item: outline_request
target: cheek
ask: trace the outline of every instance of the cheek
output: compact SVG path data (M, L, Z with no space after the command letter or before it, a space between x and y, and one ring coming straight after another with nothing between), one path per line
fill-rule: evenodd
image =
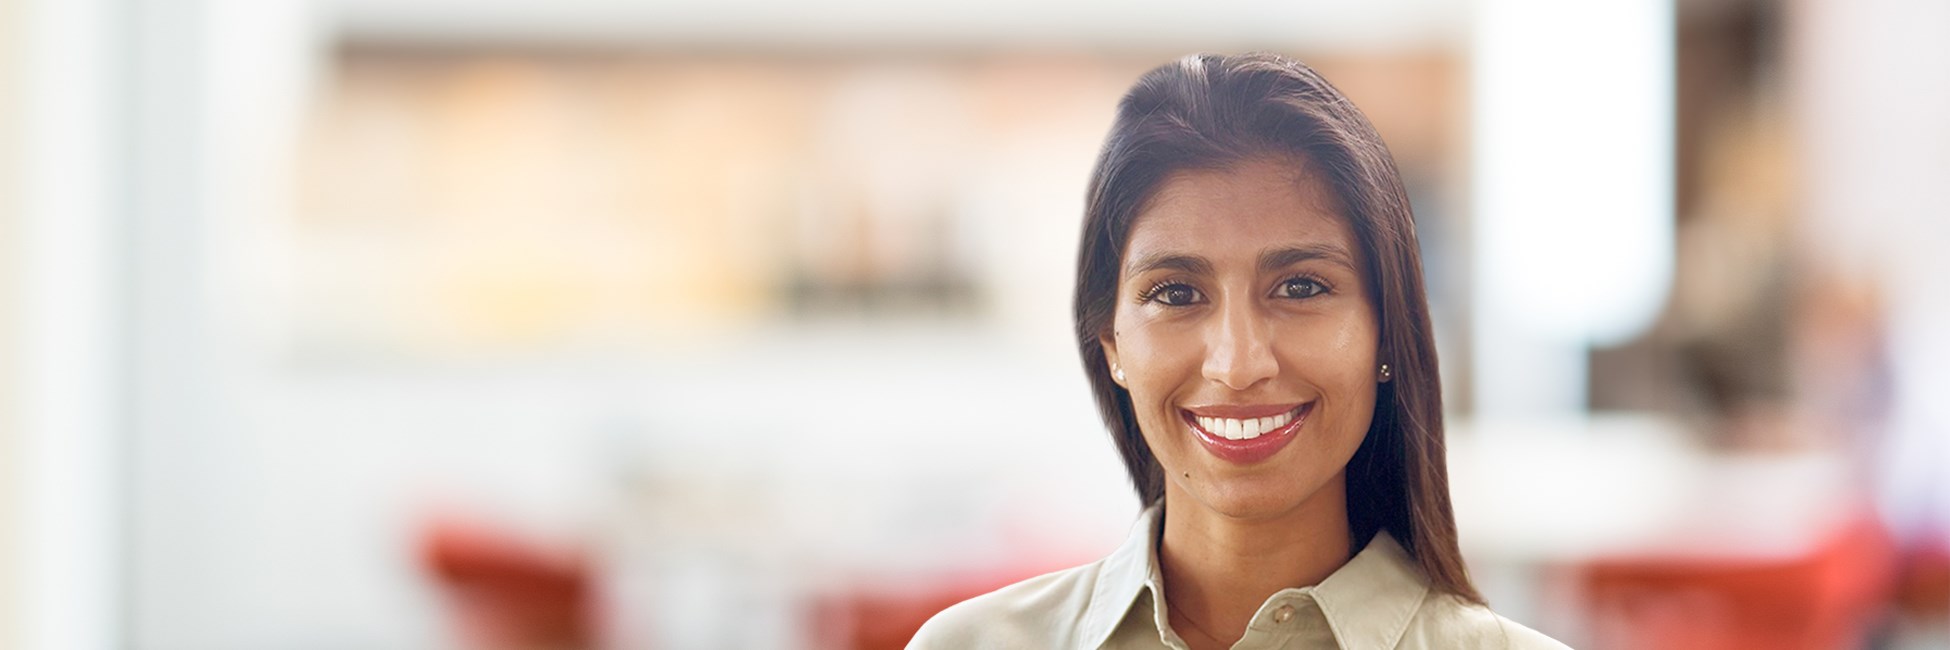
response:
M1374 382L1378 367L1376 348L1378 341L1372 319L1363 314L1323 321L1296 322L1279 336L1283 370L1296 374L1336 401L1372 401L1375 389ZM1365 400L1359 399L1362 394L1368 395Z
M1140 430L1155 450L1158 444L1150 438L1174 427L1176 414L1167 407L1173 396L1197 376L1201 359L1197 356L1200 348L1195 338L1168 323L1132 318L1121 312L1115 321L1119 327L1116 338L1119 361L1126 375L1124 385L1129 393Z
M1195 337L1189 338L1166 322L1120 313L1115 322L1118 326L1116 340L1120 363L1127 376L1127 386L1139 399L1148 394L1154 394L1159 390L1170 390L1185 365L1189 362L1195 364L1197 347Z

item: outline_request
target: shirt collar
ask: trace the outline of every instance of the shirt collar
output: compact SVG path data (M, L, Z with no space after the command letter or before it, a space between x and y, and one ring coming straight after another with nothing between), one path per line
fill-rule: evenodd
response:
M1143 510L1134 524L1126 541L1104 560L1079 630L1084 635L1082 648L1099 648L1106 642L1132 608L1133 601L1151 578L1158 565L1155 558L1158 527L1161 520L1162 501Z
M1379 531L1360 553L1314 588L1313 595L1343 648L1394 647L1430 589L1419 568L1403 547L1386 531Z
M1430 588L1404 548L1387 531L1380 531L1361 552L1318 585L1301 589L1313 596L1342 647L1394 647ZM1126 541L1104 560L1080 629L1084 648L1100 648L1131 612L1134 601L1144 588L1160 586L1156 547L1162 515L1162 502L1144 509ZM1163 601L1162 589L1155 589L1152 598Z

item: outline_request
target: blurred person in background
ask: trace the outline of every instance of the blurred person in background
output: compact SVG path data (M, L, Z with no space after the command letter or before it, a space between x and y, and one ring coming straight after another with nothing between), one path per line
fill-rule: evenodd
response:
M1145 509L1126 544L1099 562L1031 579L958 605L933 618L915 637L915 647L1404 647L1562 647L1558 642L1491 612L1469 579L1461 557L1448 492L1439 379L1412 213L1392 158L1366 117L1308 66L1276 55L1192 56L1150 71L1126 94L1093 175L1087 198L1075 298L1076 338L1098 403Z

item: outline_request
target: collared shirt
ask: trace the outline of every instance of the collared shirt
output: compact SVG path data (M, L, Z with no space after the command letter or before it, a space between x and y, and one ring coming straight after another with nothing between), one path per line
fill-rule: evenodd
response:
M1445 648L1564 649L1562 644L1479 606L1432 590L1407 552L1387 532L1381 532L1355 557L1315 586L1284 589L1272 595L1251 618L1244 636L1233 646L1236 650L1334 648L1355 650ZM1186 644L1170 627L1155 545L1162 519L1159 505L1144 510L1127 541L1108 557L1090 564L1026 580L949 608L926 622L908 648L1168 648L1185 650Z

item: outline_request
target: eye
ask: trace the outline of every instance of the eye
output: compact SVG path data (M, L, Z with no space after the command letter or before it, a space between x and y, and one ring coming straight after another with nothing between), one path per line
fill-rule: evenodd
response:
M1187 306L1201 302L1205 299L1200 292L1190 285L1174 282L1161 282L1147 290L1139 297L1140 302L1156 302L1168 306Z
M1288 298L1308 298L1327 292L1328 288L1320 282L1312 278L1303 276L1297 276L1283 281L1275 292L1277 297Z

